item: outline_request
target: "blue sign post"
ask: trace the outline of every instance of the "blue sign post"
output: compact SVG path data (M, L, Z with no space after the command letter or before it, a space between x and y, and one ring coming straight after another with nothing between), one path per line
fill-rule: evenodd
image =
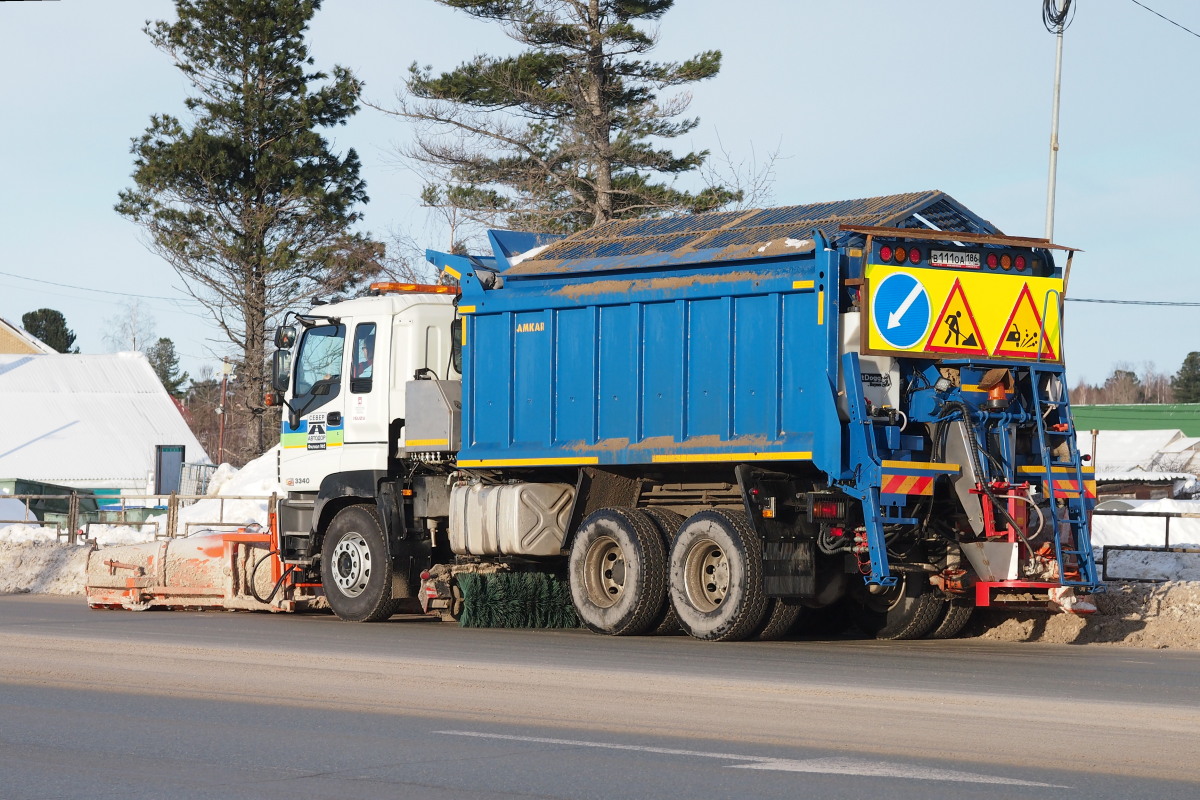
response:
M876 331L889 346L902 350L909 349L923 342L931 321L931 306L929 297L922 283L909 273L898 272L890 275L883 280L875 291L871 303L871 316Z

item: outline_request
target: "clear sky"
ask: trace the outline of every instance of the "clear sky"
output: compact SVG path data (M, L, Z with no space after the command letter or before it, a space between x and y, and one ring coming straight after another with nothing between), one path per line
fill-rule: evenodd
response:
M728 151L735 160L778 151L773 206L934 189L945 191L1011 235L1043 236L1055 39L1041 24L1041 0L681 0L662 20L658 59L677 59L714 47L725 54L720 76L693 87L692 111L702 123L677 146ZM135 294L154 318L158 335L172 338L192 376L207 376L228 348L198 306L185 299L173 270L143 246L139 229L112 211L119 190L130 185L130 139L143 132L152 113L181 113L189 87L165 55L155 50L141 29L146 20L173 17L171 0L61 0L54 2L0 2L0 155L4 165L0 210L0 316L18 324L23 313L45 305L63 311L84 352L105 352L105 334ZM1193 275L1200 207L1199 39L1127 0L1077 0L1078 14L1066 33L1055 241L1085 250L1076 258L1069 297L1200 302L1200 284ZM514 46L497 29L425 0L327 0L311 26L310 48L319 69L342 63L365 80L368 100L387 105L412 61L447 70L477 53L504 53ZM1099 382L1121 361L1174 374L1187 352L1200 349L1200 308L1068 303L1066 348L1070 378ZM404 230L438 248L446 241L417 203L420 181L398 161L393 148L410 135L404 123L365 107L350 124L331 133L339 149L357 148L371 199L364 227L378 235ZM1145 5L1200 33L1200 5L1193 0L1145 0Z

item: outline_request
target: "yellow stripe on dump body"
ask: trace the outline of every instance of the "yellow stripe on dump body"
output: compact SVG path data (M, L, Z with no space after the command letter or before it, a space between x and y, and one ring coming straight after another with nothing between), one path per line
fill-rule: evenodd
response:
M796 452L760 452L738 453L706 453L653 455L652 463L718 462L742 460L812 460L812 451L798 451Z
M517 459L485 459L459 460L456 464L460 467L527 466L554 466L591 465L600 463L598 457L567 457L563 458L539 458Z
M961 472L961 465L952 463L930 462L903 461L885 460L881 462L881 466L886 469L915 470L923 470L943 472Z

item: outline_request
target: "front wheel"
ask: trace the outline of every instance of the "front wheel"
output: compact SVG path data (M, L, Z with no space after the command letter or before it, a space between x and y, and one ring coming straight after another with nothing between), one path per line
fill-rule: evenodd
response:
M326 597L331 609L340 619L359 622L372 622L387 619L395 612L396 603L391 594L392 575L391 562L378 513L373 506L353 505L339 511L328 526L321 552L321 575Z

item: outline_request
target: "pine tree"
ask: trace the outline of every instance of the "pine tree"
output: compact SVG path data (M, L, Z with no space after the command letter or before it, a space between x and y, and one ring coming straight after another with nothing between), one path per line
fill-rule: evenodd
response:
M224 335L239 350L242 394L231 413L247 415L259 407L267 376L266 326L283 311L316 295L343 291L375 272L384 246L350 229L362 216L356 208L368 200L354 149L339 157L319 130L342 124L357 111L362 84L346 69L337 65L327 74L313 69L304 36L321 0L175 0L177 21L148 23L145 30L155 46L171 58L196 91L185 103L193 118L189 125L170 115L154 115L145 133L132 141L134 188L122 191L115 209L147 230L152 247L179 273L189 293L204 304ZM262 413L258 413L257 440L246 444L255 456L267 447Z
M1200 352L1193 351L1186 356L1179 370L1171 380L1171 386L1175 401L1183 403L1195 403L1200 402Z
M479 56L440 76L413 63L398 113L421 124L417 145L406 154L424 164L437 183L439 207L452 206L478 221L544 231L574 231L617 219L677 212L708 211L739 199L740 193L714 185L694 194L657 180L655 176L675 177L700 169L709 153L703 150L678 156L654 143L681 136L695 128L699 120L680 118L691 98L682 94L660 101L657 92L714 77L720 69L721 52L710 49L678 64L644 60L657 43L657 32L638 25L657 22L672 6L675 0L436 0L476 18L499 23L509 37L529 48L512 57Z
M169 394L177 399L182 399L186 393L183 388L189 377L187 372L180 372L178 358L173 341L169 338L158 338L156 343L147 350L146 355L153 370Z
M23 314L22 319L22 325L25 330L59 353L79 353L78 347L72 349L76 336L74 332L68 328L63 314L56 310L48 308L43 308Z

